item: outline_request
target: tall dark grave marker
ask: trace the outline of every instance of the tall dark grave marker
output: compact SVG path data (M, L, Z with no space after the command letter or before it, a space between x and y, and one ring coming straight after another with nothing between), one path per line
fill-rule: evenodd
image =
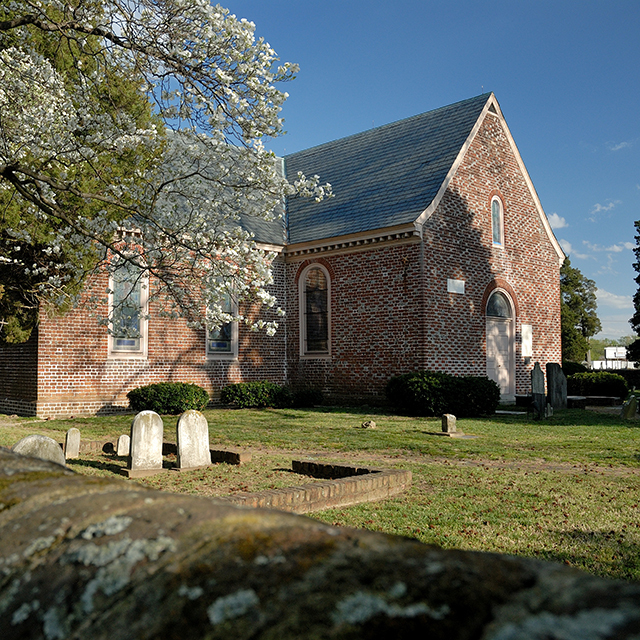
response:
M536 362L531 373L531 382L534 416L535 419L540 419L545 417L546 399L544 374L541 369L539 362Z
M549 404L556 410L567 409L567 379L561 367L558 363L547 363L546 368L548 399Z

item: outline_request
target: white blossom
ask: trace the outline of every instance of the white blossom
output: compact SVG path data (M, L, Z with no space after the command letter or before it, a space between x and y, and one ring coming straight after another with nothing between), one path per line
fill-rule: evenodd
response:
M320 200L331 195L331 185L321 185L319 177L299 175L292 185L279 173L275 156L263 147L263 138L282 134L281 107L288 95L275 86L294 77L298 66L279 62L276 53L264 39L255 37L255 25L206 0L108 0L93 3L82 0L9 0L0 11L0 200L24 203L24 217L39 225L39 262L28 267L30 276L39 273L38 300L60 303L68 286L87 274L76 267L91 262L92 269L125 260L151 276L149 294L161 303L164 314L185 316L191 323L215 327L232 320L246 321L252 328L274 333L278 323L229 316L222 303L228 295L237 303L253 300L271 308L277 303L270 291L272 255L265 252L241 226L240 217L247 215L272 220L280 215L285 199L295 194ZM34 32L44 38L64 40L74 64L57 67L41 53ZM149 103L149 118L118 102L120 79L127 78ZM32 242L30 224L23 229L8 228L0 262L15 264L18 243ZM127 157L134 164L130 172L121 169Z

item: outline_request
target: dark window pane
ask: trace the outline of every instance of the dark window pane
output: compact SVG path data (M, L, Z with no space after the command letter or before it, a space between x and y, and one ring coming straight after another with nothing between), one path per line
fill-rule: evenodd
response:
M505 295L500 292L494 292L491 296L487 305L487 316L506 318L511 318L511 307L509 302Z
M312 269L307 273L305 294L306 302L306 352L328 352L328 295L326 278L321 269Z

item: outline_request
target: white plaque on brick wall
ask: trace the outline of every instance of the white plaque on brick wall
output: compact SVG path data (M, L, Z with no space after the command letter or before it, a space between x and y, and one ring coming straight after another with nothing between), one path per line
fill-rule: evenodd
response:
M452 293L465 294L465 281L456 279L447 279L447 291Z
M528 324L521 324L522 346L522 357L532 357L532 325Z

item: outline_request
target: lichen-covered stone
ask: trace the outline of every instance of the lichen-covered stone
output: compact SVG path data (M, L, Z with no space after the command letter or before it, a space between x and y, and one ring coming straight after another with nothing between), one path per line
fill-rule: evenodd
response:
M52 463L17 456L0 448L0 597L1 638L65 639L230 638L411 638L508 640L554 638L629 639L640 634L640 585L600 579L559 565L499 555L443 550L399 537L332 527L311 519L275 511L239 508L209 499L150 491L130 482L83 477Z

